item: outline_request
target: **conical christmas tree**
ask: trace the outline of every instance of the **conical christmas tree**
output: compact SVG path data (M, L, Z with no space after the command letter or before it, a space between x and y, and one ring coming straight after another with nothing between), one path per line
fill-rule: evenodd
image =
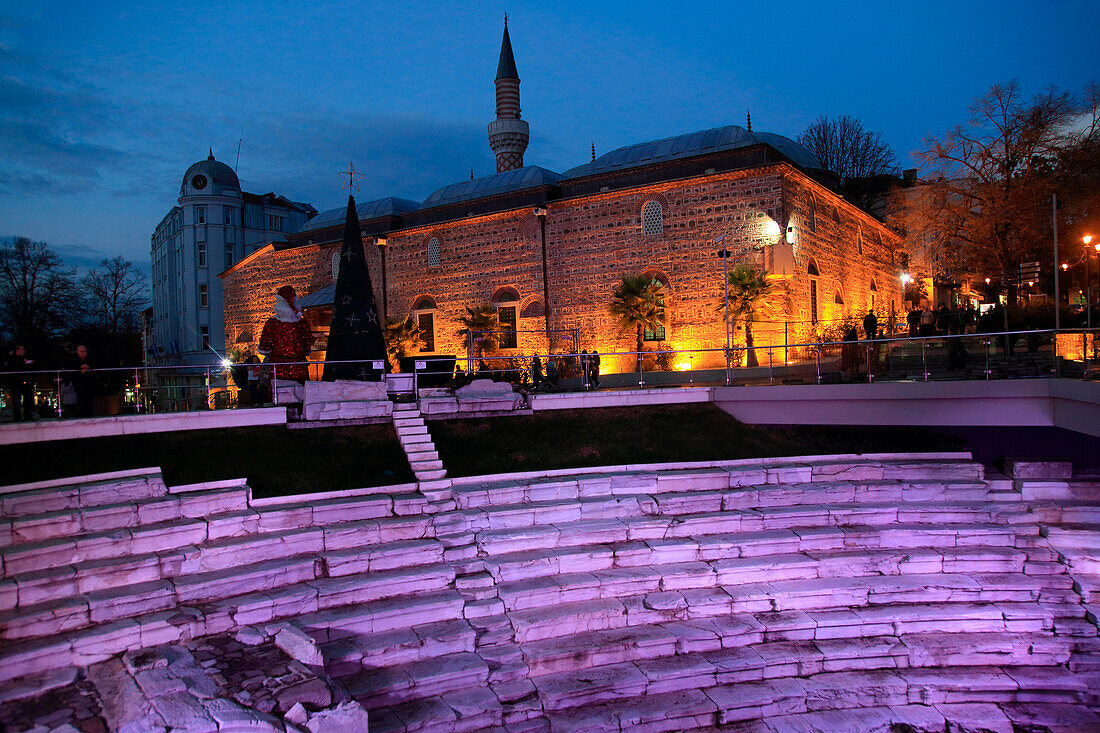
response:
M386 351L374 293L361 239L358 217L353 196L349 196L339 270L334 299L334 307L328 342L323 381L342 379L377 380L382 372L373 368L373 360L385 363ZM361 363L330 363L358 359Z

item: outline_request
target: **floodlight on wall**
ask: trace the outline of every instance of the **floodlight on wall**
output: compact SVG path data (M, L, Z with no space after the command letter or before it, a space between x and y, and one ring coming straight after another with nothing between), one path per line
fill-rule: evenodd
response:
M536 217L543 218L547 217L547 209L543 207L534 207L533 213Z
M388 237L377 237L375 240L375 244L379 247L386 247L388 244Z
M782 230L779 224L769 217L764 228L764 232L766 236L773 239L779 237L782 232Z

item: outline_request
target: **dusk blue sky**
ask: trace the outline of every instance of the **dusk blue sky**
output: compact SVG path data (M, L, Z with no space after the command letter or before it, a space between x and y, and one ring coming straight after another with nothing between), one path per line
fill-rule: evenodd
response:
M485 130L494 112L493 81L506 11L532 140L524 162L560 171L587 161L592 141L599 155L620 146L745 120L751 108L754 129L795 136L818 116L851 114L884 136L906 168L924 139L964 120L970 103L995 83L1017 78L1028 96L1051 84L1075 92L1100 76L1100 2L724 2L466 3L282 2L0 2L0 236L23 235L55 245L72 265L86 266L118 253L148 268L150 233L177 198L182 173L212 147L218 159L234 164L242 137L238 172L246 191L280 193L325 210L346 201L338 174L351 161L366 175L356 196L360 201L391 195L421 200L442 185L495 172Z

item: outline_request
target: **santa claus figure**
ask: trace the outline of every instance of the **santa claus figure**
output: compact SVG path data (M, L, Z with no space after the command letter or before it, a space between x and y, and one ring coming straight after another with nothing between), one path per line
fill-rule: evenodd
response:
M288 364L284 367L276 367L273 377L282 380L294 380L301 383L309 378L306 364L294 362L305 362L308 356L314 339L311 328L296 305L296 293L292 286L286 285L279 288L276 292L274 316L265 321L258 344L258 352L265 356L265 364Z

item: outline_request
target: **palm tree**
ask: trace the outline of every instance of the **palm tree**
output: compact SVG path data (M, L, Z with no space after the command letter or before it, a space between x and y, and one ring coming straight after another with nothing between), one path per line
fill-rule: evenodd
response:
M472 349L479 359L486 353L493 353L498 347L501 341L500 322L496 308L492 304L484 303L474 307L464 306L468 314L460 317L463 328L458 331L458 335L466 336L470 345L472 336Z
M426 345L424 335L414 316L411 315L405 318L387 318L384 329L387 355L392 365L400 369L400 359L418 351Z
M664 285L658 280L643 275L625 276L613 289L610 307L610 313L618 318L618 324L621 334L635 329L638 365L640 365L643 346L643 336L645 331L655 332L666 324L665 298Z
M735 324L738 318L744 317L747 354L747 366L752 367L759 365L753 345L752 324L755 311L770 292L772 284L767 280L765 274L746 264L741 264L728 273L729 312ZM720 311L725 309L725 299L719 305Z

